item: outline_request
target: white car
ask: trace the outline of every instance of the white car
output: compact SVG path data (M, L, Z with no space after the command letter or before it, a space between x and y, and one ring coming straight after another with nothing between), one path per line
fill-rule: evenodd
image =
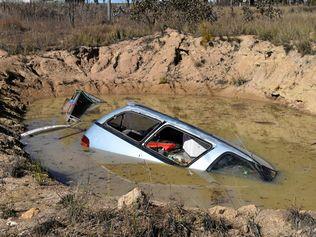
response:
M91 149L95 149L104 151L123 156L127 156L157 162L162 162L171 165L208 172L219 171L231 167L242 167L244 173L252 173L259 177L265 181L272 181L278 172L267 162L255 155L249 152L231 144L226 141L179 120L139 104L130 103L126 106L118 109L104 116L95 122L85 133L81 141L81 146Z

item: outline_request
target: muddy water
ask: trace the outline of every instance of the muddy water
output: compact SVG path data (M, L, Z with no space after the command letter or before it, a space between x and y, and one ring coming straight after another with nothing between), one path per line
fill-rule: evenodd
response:
M243 146L266 159L279 170L280 174L273 183L266 183L246 176L235 176L230 174L206 173L199 173L185 169L177 168L165 165L159 165L98 152L88 152L81 149L80 144L80 139L82 135L79 130L69 129L39 135L23 140L27 144L26 148L31 154L34 159L38 159L52 174L63 182L91 190L101 196L106 195L117 196L125 193L135 186L141 186L153 195L156 200L176 200L190 206L207 207L215 204L226 205L236 207L252 203L265 208L286 208L292 205L300 206L306 209L316 210L316 170L316 117L285 108L274 104L250 101L208 97L193 97L129 96L109 96L103 98L107 101L95 112L85 116L79 128L88 128L91 121L112 110L126 104L128 100L137 101L160 111L176 117L226 139ZM64 120L60 110L65 98L41 100L30 106L26 118L29 129L51 124L63 124Z

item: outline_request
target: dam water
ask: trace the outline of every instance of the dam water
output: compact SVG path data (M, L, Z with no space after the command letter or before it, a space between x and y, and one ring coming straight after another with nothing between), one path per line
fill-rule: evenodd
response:
M112 110L125 105L127 101L135 101L167 114L175 117L234 143L262 157L274 166L279 172L277 177L271 184L245 175L236 175L232 173L198 173L192 170L155 163L150 163L125 157L119 157L97 151L86 151L81 148L80 141L83 134L79 129L67 129L36 135L22 140L26 145L25 149L29 152L32 158L39 161L57 180L69 185L75 185L101 195L116 196L123 195L134 187L139 186L149 193L155 200L168 201L172 200L180 202L187 206L207 208L213 205L226 205L234 207L250 204L254 204L263 208L287 208L293 205L307 209L316 210L316 170L316 117L272 103L214 97L184 96L121 96L104 96L105 103L96 110L84 116L78 128L85 129L89 127L93 121ZM29 129L45 126L66 123L60 110L66 98L36 100L29 108L25 120Z

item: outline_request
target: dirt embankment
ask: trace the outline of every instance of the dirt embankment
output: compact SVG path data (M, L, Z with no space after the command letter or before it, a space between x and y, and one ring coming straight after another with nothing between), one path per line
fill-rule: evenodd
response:
M72 93L75 88L83 88L91 92L104 94L109 93L129 93L182 94L199 94L204 95L217 94L225 96L236 96L257 99L272 99L284 104L316 114L316 55L307 55L303 57L295 51L286 52L282 46L277 47L268 42L256 40L253 36L246 36L235 38L216 38L205 44L202 38L195 38L190 35L184 35L172 30L167 30L164 35L158 34L99 48L89 48L83 47L70 51L53 51L31 56L17 56L2 58L0 62L0 72L6 75L10 73L19 80L24 80L27 90L23 90L23 97L27 98L46 97L54 95L58 96Z
M109 233L125 235L146 235L165 234L176 235L180 230L182 234L224 236L278 236L279 234L291 236L312 236L316 231L315 213L279 210L260 210L253 206L244 207L237 210L223 207L214 207L209 210L187 210L181 207L158 206L150 202L135 202L127 209L108 208L104 200L99 200L91 194L85 198L49 178L39 165L30 161L19 139L19 134L25 129L22 120L28 102L38 98L71 94L75 88L81 88L94 93L149 93L210 94L214 93L262 98L270 97L293 106L315 113L316 109L315 88L316 63L315 56L301 57L293 51L286 55L283 49L266 42L260 42L249 36L239 39L215 40L207 47L201 45L201 39L168 30L164 36L157 35L124 42L106 47L96 48L80 48L70 52L62 51L47 52L40 55L4 57L0 59L0 209L0 236L15 235L27 236L42 235L64 235L65 231L71 235L83 235ZM82 200L89 200L88 204Z
M37 222L27 222L36 214L38 219L45 218L48 214L57 213L54 206L60 199L64 195L68 193L68 188L49 178L48 174L41 168L40 164L31 161L28 155L23 149L23 144L19 141L21 132L25 129L22 120L26 107L21 96L22 91L25 89L22 77L8 73L4 75L0 73L0 194L0 236L7 236L19 233L26 229L32 228Z

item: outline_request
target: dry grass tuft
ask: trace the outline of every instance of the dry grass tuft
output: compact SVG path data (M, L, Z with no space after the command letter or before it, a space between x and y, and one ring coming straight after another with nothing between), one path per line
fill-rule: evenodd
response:
M0 2L0 47L12 54L29 54L40 50L65 49L81 46L97 46L108 45L123 40L152 34L157 31L162 31L168 27L174 28L180 31L202 36L201 45L209 46L215 36L227 36L233 38L238 35L249 34L254 35L263 40L267 40L277 45L284 45L287 52L295 48L302 54L315 54L316 34L316 6L295 6L281 7L281 17L271 17L260 13L254 8L250 8L234 7L233 14L229 7L214 6L212 11L216 13L216 19L209 21L204 20L198 21L191 21L182 15L181 10L154 13L158 16L167 16L145 21L137 20L129 15L128 10L123 8L124 13L118 10L118 6L114 4L115 12L119 12L112 23L107 22L106 5L102 4L80 4L36 3L28 4ZM244 16L250 11L255 12L249 17Z
M316 221L310 214L306 212L302 212L299 207L293 206L288 209L288 213L287 220L291 222L291 223L296 229L309 228L312 230L315 228L316 228Z
M212 35L219 36L234 36L246 34L252 35L256 35L259 39L271 41L273 43L277 45L292 45L292 48L295 47L303 54L313 54L315 53L310 46L312 42L316 43L316 38L312 38L316 30L316 8L312 7L297 7L281 7L283 14L281 18L270 19L266 17L257 17L250 21L244 21L242 12L240 8L235 9L236 14L232 17L227 8L219 9L218 15L222 16L209 28ZM305 10L309 8L309 11Z
M54 219L49 220L35 227L31 234L40 234L45 235L50 234L70 236L84 235L97 236L106 233L107 236L198 236L202 234L214 234L220 236L227 236L228 231L233 227L223 219L218 220L213 218L206 213L199 211L186 210L182 205L174 203L163 206L156 206L148 200L142 203L121 209L113 208L106 208L94 210L82 200L87 199L87 193L77 193L63 197L60 203L62 209L65 210L66 216L58 220Z

